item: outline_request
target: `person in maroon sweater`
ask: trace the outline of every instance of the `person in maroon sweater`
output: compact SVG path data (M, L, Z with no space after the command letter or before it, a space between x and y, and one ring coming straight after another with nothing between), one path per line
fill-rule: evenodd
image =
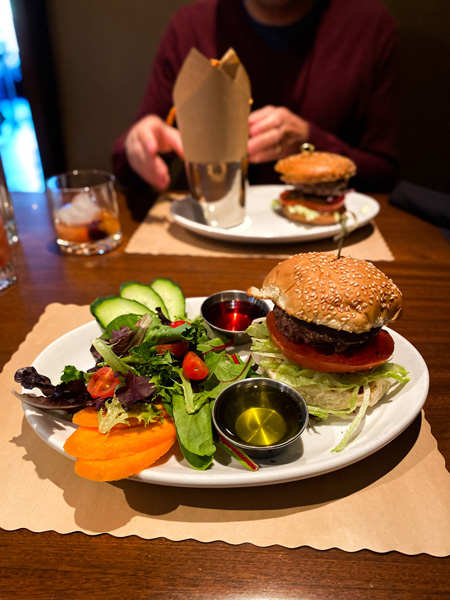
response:
M386 192L394 182L397 161L396 146L397 122L397 26L382 0L227 0L199 0L176 11L161 40L147 87L135 123L116 140L113 150L113 169L119 181L126 186L133 187L144 183L163 190L170 184L167 163L159 154L171 152L184 157L179 131L164 122L173 103L172 90L178 73L190 49L194 46L208 58L220 58L231 46L248 72L252 88L253 105L249 120L249 183L254 184L279 183L279 176L273 170L274 160L299 152L302 142L312 143L317 150L334 152L349 156L356 164L359 171L353 185L361 191Z

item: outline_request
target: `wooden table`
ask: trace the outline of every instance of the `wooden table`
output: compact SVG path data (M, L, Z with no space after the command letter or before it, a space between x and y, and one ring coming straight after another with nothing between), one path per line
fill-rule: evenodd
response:
M206 544L193 541L171 542L165 539L148 540L132 537L122 539L107 535L90 536L80 533L62 535L52 532L36 534L26 530L10 532L0 531L0 599L106 598L232 599L344 599L358 598L385 599L450 598L450 560L422 555L412 557L393 552L385 554L362 551L352 554L337 550L319 551L308 548L288 549L277 546L261 548L248 544L233 546L218 542ZM125 244L137 225L122 198L121 216L125 237L124 245L110 254L88 258L61 256L55 246L44 194L13 194L21 242L14 252L18 275L18 283L0 294L1 326L0 367L4 365L50 302L89 304L95 295L115 294L120 283L127 280L149 281L156 276L168 276L181 284L187 296L207 295L218 290L233 288L245 289L250 285L259 283L276 262L270 259L189 259L168 256L126 255ZM450 346L450 245L438 228L390 206L384 196L377 196L382 209L376 220L395 257L395 261L377 265L398 284L404 295L404 314L395 329L414 344L427 362L431 377L430 391L425 407L426 416L448 466L450 459L450 412L448 403L450 384L449 352Z

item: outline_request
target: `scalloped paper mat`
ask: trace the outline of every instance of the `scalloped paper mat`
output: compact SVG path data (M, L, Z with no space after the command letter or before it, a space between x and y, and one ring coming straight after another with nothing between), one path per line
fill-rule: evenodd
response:
M91 319L88 306L51 304L0 374L0 390L4 407L0 432L0 478L8 484L0 487L0 526L6 530L26 528L34 532L53 531L64 533L80 531L90 535L106 533L119 537L134 535L147 539L162 537L176 541L191 538L202 542L223 541L232 544L251 543L257 546L281 545L290 548L308 546L318 549L338 548L350 552L367 549L379 552L397 551L410 555L425 553L436 556L450 555L450 477L423 412L408 429L389 445L356 464L326 475L287 484L241 489L193 489L159 486L125 480L117 483L95 483L75 476L72 461L53 450L37 436L24 417L21 405L9 392L10 387L19 388L12 380L17 368L28 365L54 339ZM107 505L108 511L98 511L95 507Z
M338 245L331 239L319 240L305 243L301 242L285 244L255 244L233 243L213 239L199 235L184 228L175 222L170 213L171 202L176 202L176 199L171 200L164 197L159 197L142 222L131 237L125 249L125 253L162 255L217 257L273 258L284 259L300 252L321 251L336 251ZM373 261L393 261L394 257L376 224L372 222L352 232L345 242L344 253L353 257Z

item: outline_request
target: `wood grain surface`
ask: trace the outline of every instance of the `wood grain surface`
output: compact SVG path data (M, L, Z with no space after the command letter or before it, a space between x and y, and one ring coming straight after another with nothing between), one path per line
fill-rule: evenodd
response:
M385 599L450 598L450 558L436 558L425 555L407 556L393 552L384 554L362 551L353 554L334 549L319 551L307 547L288 549L277 546L259 548L248 544L233 546L220 542L205 544L193 541L171 542L165 539L145 540L135 537L117 538L107 534L92 536L76 533L61 535L53 532L35 533L26 530L0 531L0 599L119 598L214 599L240 600L271 599ZM20 239L14 253L19 282L0 294L1 325L0 368L8 361L50 302L88 304L98 295L116 294L120 283L127 280L149 281L158 276L168 276L179 283L187 296L207 295L225 289L246 289L251 285L259 285L276 262L271 259L229 259L134 255L124 254L126 242L137 226L125 198L121 197L121 218L125 239L120 248L106 255L82 258L61 255L56 246L44 194L13 194ZM450 457L450 421L449 398L450 376L450 244L438 228L390 205L385 196L376 196L382 207L376 221L395 257L395 262L376 263L378 267L395 280L404 295L404 314L394 328L418 349L429 366L431 381L425 414L448 468Z

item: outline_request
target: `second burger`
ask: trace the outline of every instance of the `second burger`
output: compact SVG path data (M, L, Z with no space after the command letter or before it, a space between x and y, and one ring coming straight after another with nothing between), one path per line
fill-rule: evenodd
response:
M308 224L319 225L330 225L338 223L345 209L345 198L349 185L349 180L357 173L356 165L348 158L338 154L315 151L313 146L306 144L302 152L280 160L275 165L275 171L281 174L281 179L284 183L294 186L281 193L279 200L283 214L290 219Z

